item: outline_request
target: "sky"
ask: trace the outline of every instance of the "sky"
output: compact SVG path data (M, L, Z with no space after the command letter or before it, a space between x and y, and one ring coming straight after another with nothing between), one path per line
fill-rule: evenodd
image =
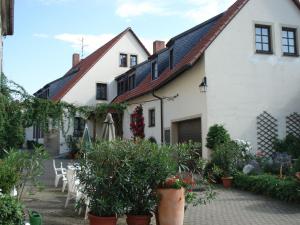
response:
M15 0L15 7L14 36L7 36L4 40L3 71L7 77L21 85L31 94L49 82L64 75L71 66L72 60L72 54L76 52L81 54L81 40L84 39L84 58L128 27L131 27L148 49L152 53L152 41L157 40L167 41L174 36L226 10L236 0L109 0Z

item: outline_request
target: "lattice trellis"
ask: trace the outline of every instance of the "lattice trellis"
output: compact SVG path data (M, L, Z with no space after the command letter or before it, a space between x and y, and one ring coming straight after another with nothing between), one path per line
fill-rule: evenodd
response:
M278 138L278 123L277 119L272 116L272 115L265 111L257 117L257 129L258 149L261 151L267 156L271 156L273 152L273 146L274 140Z
M289 134L293 135L300 138L300 114L296 112L294 112L294 113L286 117L286 133Z

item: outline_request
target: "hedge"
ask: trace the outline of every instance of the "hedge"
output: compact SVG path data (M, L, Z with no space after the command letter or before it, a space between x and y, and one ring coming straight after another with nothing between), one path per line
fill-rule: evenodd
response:
M288 178L280 179L276 176L267 174L259 175L249 175L239 174L234 177L234 185L236 188L271 197L277 199L292 202L300 202L300 182L295 179L290 177Z

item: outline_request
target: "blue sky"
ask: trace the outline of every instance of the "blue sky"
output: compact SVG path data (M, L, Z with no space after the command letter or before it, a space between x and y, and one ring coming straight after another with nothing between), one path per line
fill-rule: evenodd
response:
M153 40L163 40L167 41L172 37L227 9L235 0L109 0L15 0L15 32L13 36L9 36L4 39L4 56L3 65L6 76L23 86L29 93L33 93L47 83L63 75L71 66L71 57L74 52L80 52L81 38L85 41L84 56L86 56L108 41L113 37L128 27L132 27L135 32L150 51Z

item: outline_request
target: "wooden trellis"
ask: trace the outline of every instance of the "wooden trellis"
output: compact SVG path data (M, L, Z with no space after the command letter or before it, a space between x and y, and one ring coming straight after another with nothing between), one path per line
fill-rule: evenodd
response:
M296 112L295 112L290 115L286 117L286 131L287 135L290 134L296 137L299 137L300 139L300 114Z
M273 145L274 141L278 138L278 123L277 119L272 116L272 115L265 111L263 113L258 116L257 117L257 134L258 146L258 150L262 151L268 157L272 156L273 150Z

